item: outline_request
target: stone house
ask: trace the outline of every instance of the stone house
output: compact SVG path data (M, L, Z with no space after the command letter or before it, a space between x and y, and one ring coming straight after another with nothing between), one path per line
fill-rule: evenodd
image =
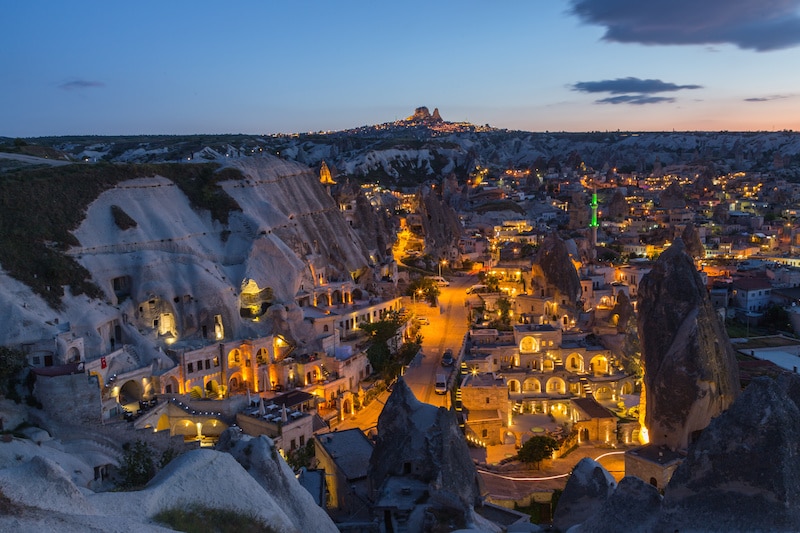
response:
M461 407L465 417L468 439L472 438L484 445L493 445L501 443L503 430L508 424L510 405L507 385L504 378L495 374L474 372L466 375L463 380L460 388L461 396Z
M270 437L281 454L285 457L288 453L303 447L313 436L313 417L307 412L301 410L287 409L271 402L264 405L263 409L251 406L244 411L236 414L236 422L243 432L251 436L266 435Z
M374 447L372 443L359 428L354 428L320 435L314 440L315 446L315 456L319 462L319 468L325 471L329 497L328 508L349 513L356 512L368 502L369 489L367 477L370 458Z

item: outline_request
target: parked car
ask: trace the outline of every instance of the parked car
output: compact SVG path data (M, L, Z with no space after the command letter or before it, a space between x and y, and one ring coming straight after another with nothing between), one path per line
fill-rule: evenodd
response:
M433 276L429 278L431 279L435 282L437 286L448 286L451 284L444 277L440 276Z
M447 349L444 353L441 360L441 365L444 366L453 366L455 361L452 351L453 350Z
M434 390L436 394L439 394L443 395L447 393L447 374L436 374L435 386Z
M430 322L427 316L420 316L416 318L421 325L430 325Z
M466 294L479 293L488 291L488 286L486 285L480 284L476 284L466 289Z

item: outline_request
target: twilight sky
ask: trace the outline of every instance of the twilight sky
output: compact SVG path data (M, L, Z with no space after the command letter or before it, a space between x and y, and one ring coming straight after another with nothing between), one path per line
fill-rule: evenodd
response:
M264 134L344 129L406 118L417 106L438 107L443 119L532 131L647 130L800 130L800 0L588 0L420 1L312 0L215 2L170 0L129 2L76 0L68 2L0 0L0 136L232 133Z

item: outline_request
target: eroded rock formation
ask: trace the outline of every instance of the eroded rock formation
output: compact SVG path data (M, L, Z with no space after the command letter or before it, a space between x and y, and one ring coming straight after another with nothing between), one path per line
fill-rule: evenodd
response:
M456 247L460 236L462 227L457 213L436 194L432 191L428 190L420 193L419 204L419 211L425 238L426 252L435 257L445 257L445 252Z
M686 251L692 258L696 259L705 257L705 250L696 227L692 224L687 224L681 235L681 237L686 247Z
M316 505L310 493L297 482L294 474L287 464L278 454L272 441L266 436L252 437L244 435L235 429L228 429L221 435L216 449L231 454L236 460L255 480L264 490L271 494L277 504L300 531L307 531L335 533L339 530L322 508Z
M617 485L612 475L598 463L587 457L580 460L574 469L560 497L553 518L553 526L560 531L566 531L571 527L584 521L594 513L598 512L601 507Z
M605 210L606 217L611 220L621 220L629 215L630 208L626 198L622 191L617 189L612 196Z
M546 237L540 247L533 265L532 269L543 276L547 285L556 289L560 296L566 299L565 305L572 307L581 295L580 279L571 259L565 242L554 232Z
M378 420L378 437L369 465L369 480L372 491L378 491L389 477L406 476L427 483L430 500L461 512L469 522L473 507L480 502L481 495L480 480L457 422L454 412L420 402L400 377Z
M627 476L622 479L614 490L596 512L585 521L574 533L617 533L623 531L627 533L648 533L654 531L654 526L660 509L662 498L657 489L653 486L633 476Z
M645 419L651 443L666 446L673 450L686 448L693 436L730 405L739 392L738 369L733 351L726 333L711 305L701 278L695 268L691 257L685 252L682 240L678 240L658 258L651 271L643 279L639 288L639 306L638 327L645 370L644 378L647 410Z

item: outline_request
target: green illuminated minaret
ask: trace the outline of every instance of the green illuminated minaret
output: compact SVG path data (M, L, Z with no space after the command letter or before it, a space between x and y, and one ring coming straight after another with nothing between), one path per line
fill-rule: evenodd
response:
M598 222L597 215L598 203L596 189L593 189L591 204L590 203L591 211L591 220L590 224L591 232L591 249L592 259L595 259L596 254L597 238L597 232Z

